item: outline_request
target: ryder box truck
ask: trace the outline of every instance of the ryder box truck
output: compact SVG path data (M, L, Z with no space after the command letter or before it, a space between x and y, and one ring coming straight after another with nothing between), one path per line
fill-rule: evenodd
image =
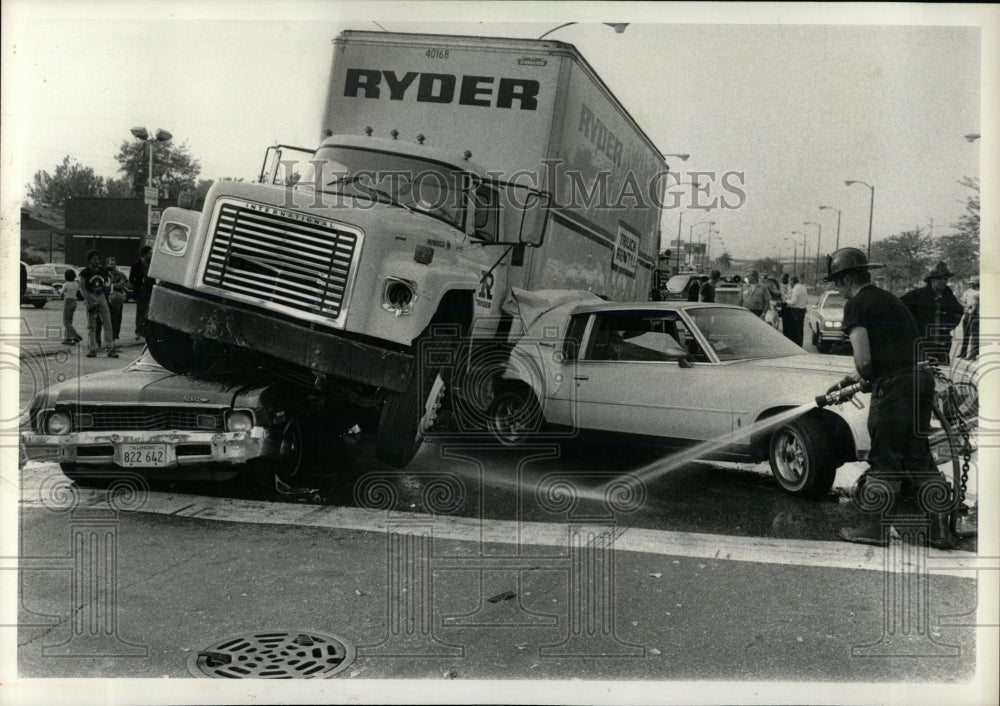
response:
M162 365L176 371L197 371L225 352L238 351L279 373L378 412L377 456L392 465L405 466L419 447L422 419L431 407L433 356L420 355L420 345L438 330L464 342L503 340L507 326L500 308L511 288L588 290L611 300L646 300L651 287L666 166L660 152L572 44L550 41L484 37L345 31L336 39L319 147L306 156L300 149L269 148L260 183L216 182L201 211L167 208L159 226L150 273L156 280L149 310L149 350Z

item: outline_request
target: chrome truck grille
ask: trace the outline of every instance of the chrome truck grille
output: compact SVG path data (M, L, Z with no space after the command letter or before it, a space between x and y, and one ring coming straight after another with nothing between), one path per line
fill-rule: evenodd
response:
M239 295L261 299L298 311L325 318L338 319L348 290L352 261L360 239L357 234L330 220L237 199L221 199L217 204L212 226L211 242L202 283Z
M224 431L224 412L219 409L191 408L149 406L111 405L83 405L72 408L74 428L79 431L117 431L188 430L217 431Z

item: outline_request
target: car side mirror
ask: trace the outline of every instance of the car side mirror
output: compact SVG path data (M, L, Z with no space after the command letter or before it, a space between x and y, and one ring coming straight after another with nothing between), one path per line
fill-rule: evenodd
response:
M679 368L689 368L693 367L691 362L687 356L682 356L677 360Z

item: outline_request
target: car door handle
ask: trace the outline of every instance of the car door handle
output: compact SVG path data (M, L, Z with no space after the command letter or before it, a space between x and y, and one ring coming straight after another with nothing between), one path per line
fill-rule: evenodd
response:
M574 380L578 381L582 381L589 380L589 376L574 376Z

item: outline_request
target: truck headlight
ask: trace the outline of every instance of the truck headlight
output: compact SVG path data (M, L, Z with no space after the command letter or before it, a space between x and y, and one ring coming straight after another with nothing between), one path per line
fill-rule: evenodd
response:
M189 237L189 230L187 226L181 224L169 222L165 224L164 236L161 242L160 251L171 255L180 256L184 254L188 245Z
M49 414L45 420L44 426L46 434L55 435L64 435L70 433L72 429L72 419L68 413L61 411L56 411Z
M382 301L382 308L396 315L409 314L412 310L412 306L417 297L415 284L407 280L395 278L390 278L386 280L383 290Z
M226 430L230 432L245 431L250 431L253 426L253 416L250 411L242 410L233 410L226 414L225 422Z

